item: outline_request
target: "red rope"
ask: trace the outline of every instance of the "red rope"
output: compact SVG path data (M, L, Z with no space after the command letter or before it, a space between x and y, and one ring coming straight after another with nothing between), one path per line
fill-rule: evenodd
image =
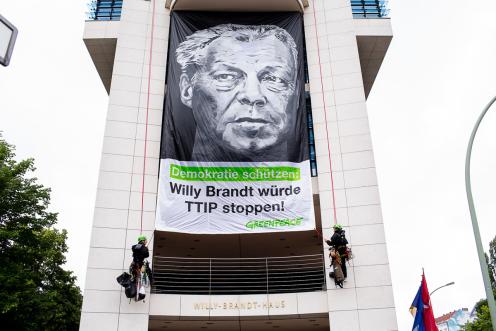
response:
M333 175L331 157L331 151L329 139L329 133L327 121L327 111L326 104L324 96L324 92L323 75L320 54L320 49L318 36L317 29L316 15L315 4L315 0L312 0L313 15L314 19L315 29L315 33L317 45L317 51L320 73L320 77L322 97L324 108L325 123L327 142L329 163L330 169L331 185L333 208L334 224L337 224L337 218L335 198L334 182Z
M150 96L151 76L152 69L153 51L154 28L155 22L155 0L152 0L152 20L151 25L149 57L148 76L148 82L147 97L146 110L145 129L144 146L143 169L142 179L141 196L141 206L140 229L140 234L142 234L143 226L144 204L145 178L146 168L147 146L148 121L149 115Z

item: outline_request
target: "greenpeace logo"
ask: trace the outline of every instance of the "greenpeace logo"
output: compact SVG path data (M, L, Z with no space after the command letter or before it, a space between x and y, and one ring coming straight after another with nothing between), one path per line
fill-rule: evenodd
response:
M285 219L263 220L253 220L248 222L245 226L249 229L254 230L252 229L263 228L270 228L287 227L300 226L304 218L302 217L297 217L293 219Z

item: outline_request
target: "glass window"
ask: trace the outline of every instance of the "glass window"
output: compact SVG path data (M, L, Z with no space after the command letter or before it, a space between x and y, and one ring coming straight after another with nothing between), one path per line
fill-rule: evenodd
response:
M88 19L99 20L120 20L122 7L122 0L92 0L89 5L90 10L88 14Z
M351 0L352 12L354 18L378 18L387 17L389 13L389 9L387 7L387 0Z

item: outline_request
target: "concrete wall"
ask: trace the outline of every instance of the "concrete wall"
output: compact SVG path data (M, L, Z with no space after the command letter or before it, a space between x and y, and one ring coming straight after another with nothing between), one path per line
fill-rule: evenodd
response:
M335 288L332 280L328 282L328 301L330 328L337 331L397 330L393 296L373 153L355 29L349 0L312 0L304 15L306 40L318 168L318 177L323 233L326 239L332 235L334 198L338 223L344 226L355 257L348 268L348 278L343 289ZM331 168L334 185L334 195L331 184ZM329 254L325 248L324 255Z
M145 130L150 50L150 36L152 8L152 2L140 0L124 0L117 41L104 140L86 281L80 330L124 330L143 331L148 329L149 301L130 304L115 279L122 272L128 268L132 255L130 248L139 234L141 221L141 190L144 156L144 134ZM162 111L165 83L166 59L169 25L169 14L165 7L165 0L157 0L153 46L149 111L143 223L144 234L150 237L154 228L154 222Z

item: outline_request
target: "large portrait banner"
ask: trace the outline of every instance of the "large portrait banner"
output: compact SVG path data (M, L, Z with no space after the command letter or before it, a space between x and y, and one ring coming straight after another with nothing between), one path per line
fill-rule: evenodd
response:
M173 12L171 18L168 63L166 82L156 223L156 229L177 232L215 234L222 233L249 233L311 230L315 227L308 148L308 143L304 93L303 50L303 26L301 13L278 13L264 14Z

